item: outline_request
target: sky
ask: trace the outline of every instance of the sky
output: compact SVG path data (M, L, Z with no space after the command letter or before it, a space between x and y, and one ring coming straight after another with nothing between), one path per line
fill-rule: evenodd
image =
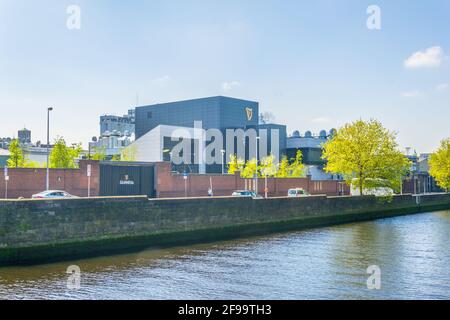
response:
M25 126L32 131L32 140L46 141L46 108L52 106L51 137L63 136L68 143L81 142L86 146L88 141L99 134L99 116L103 114L124 114L137 104L141 105L220 95L252 100L260 102L260 111L273 113L276 123L287 124L289 133L295 130L318 132L322 129L338 128L346 123L359 119L378 119L390 130L397 132L400 148L410 147L420 153L432 152L442 139L450 136L450 0L412 1L320 0L316 1L284 0L178 0L69 0L0 0L0 137L17 136L17 130ZM367 21L373 14L366 11L371 4L380 9L380 29L368 28ZM71 5L79 7L80 19L69 10Z

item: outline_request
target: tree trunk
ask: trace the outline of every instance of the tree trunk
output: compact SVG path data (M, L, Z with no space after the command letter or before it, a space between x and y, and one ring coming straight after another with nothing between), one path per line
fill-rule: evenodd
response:
M360 196L363 196L363 181L362 174L360 171L359 180L359 184Z

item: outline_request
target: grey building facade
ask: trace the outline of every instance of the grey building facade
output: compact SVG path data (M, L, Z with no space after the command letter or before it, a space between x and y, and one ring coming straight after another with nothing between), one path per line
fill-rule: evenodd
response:
M179 141L172 141L170 135L161 133L169 126L175 128L195 128L195 122L201 121L201 128L206 130L211 129L218 129L223 135L223 152L220 163L206 165L206 173L220 173L223 169L223 162L227 163L231 154L238 154L244 152L243 159L248 160L256 155L255 143L250 141L258 135L260 139L258 154L273 154L277 157L285 153L287 136L286 131L286 126L274 124L259 124L259 102L220 96L144 106L136 108L136 141L140 149L144 148L149 150L140 150L141 154L146 154L140 161L152 158L149 154L160 154L162 150L166 151L160 156L163 161L170 161L172 150ZM182 169L190 172L199 172L195 165ZM251 134L247 136L249 131L253 131L253 138ZM267 146L265 140L263 136L267 136ZM244 149L238 149L240 144ZM143 139L147 142L139 141ZM194 145L193 150L197 148Z
M31 131L25 128L23 129L18 131L18 137L19 143L23 145L27 144L31 144Z
M258 125L259 103L257 102L226 97L220 96L212 97L160 104L145 106L136 108L136 140L159 125L165 125L185 127L194 127L194 121L202 121L202 126L205 130L213 128L223 130L231 128L240 128L244 129L249 127Z
M100 117L100 136L108 135L113 133L122 136L127 134L131 135L135 133L135 109L130 109L126 115L122 116L108 115L104 115Z

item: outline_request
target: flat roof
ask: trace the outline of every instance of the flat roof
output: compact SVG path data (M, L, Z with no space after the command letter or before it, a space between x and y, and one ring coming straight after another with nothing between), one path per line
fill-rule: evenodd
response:
M215 96L200 98L191 99L175 101L164 102L162 103L157 103L149 105L138 106L137 108L149 107L154 106L164 105L178 103L192 102L199 101L207 100L220 99L227 99L239 101L255 103L259 103L256 101L251 100L222 96L218 95L220 96Z

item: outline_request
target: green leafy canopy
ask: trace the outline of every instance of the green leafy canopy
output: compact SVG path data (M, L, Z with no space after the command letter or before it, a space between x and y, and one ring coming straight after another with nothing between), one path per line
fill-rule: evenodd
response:
M330 173L343 175L345 180L348 185L352 184L360 190L360 194L363 194L363 190L378 187L386 187L391 188L395 191L399 191L401 187L403 178L411 166L411 162L398 150L398 145L396 141L396 134L385 129L379 121L375 120L365 121L359 120L352 123L347 124L336 132L332 139L326 142L323 147L323 158L328 161L325 170Z
M436 181L439 186L447 191L450 190L450 138L442 140L440 146L431 156L429 162L430 170L430 174Z

